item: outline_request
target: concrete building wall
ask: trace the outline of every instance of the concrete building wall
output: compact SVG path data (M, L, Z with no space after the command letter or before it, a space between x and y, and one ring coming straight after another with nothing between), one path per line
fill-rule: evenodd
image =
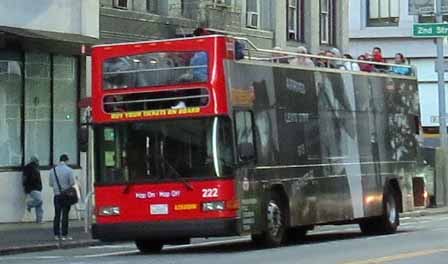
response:
M22 176L21 172L15 171L9 172L0 172L0 184L1 188L0 195L0 223L25 222L31 222L35 221L35 214L34 209L31 213L26 210L26 197L23 191L22 182ZM44 221L51 221L54 217L53 194L53 190L48 186L49 171L42 169L41 174L43 188L42 195L43 197ZM72 207L71 214L72 219L79 216L74 206ZM79 179L81 179L81 170L75 170L75 176Z
M398 0L400 5L399 18L399 22L397 26L375 27L371 27L367 26L367 0L362 0L358 1L350 1L350 52L355 56L371 51L374 46L378 46L382 48L384 56L388 58L393 58L394 54L398 52L403 53L410 63L416 66L418 75L420 93L421 115L422 126L439 126L436 116L438 116L438 99L437 76L435 71L436 47L434 40L428 39L412 38L412 28L413 24L418 22L418 16L408 15L408 0ZM445 51L448 46L445 45Z
M98 23L96 22L98 18L99 4L97 0L37 0L33 1L25 0L2 0L0 3L0 25L6 26L40 30L79 34L95 37L98 37Z
M28 39L26 35L16 35L15 31L5 33L0 35L0 55L4 61L9 58L4 54L15 53L27 58L38 55L44 58L51 57L54 61L50 63L35 61L41 69L40 74L44 75L41 79L49 80L44 85L42 80L36 81L39 71L31 72L30 60L22 64L28 83L35 82L39 84L32 89L27 85L23 84L19 87L27 99L35 91L49 91L52 83L54 99L60 98L60 89L77 89L69 90L70 96L74 95L72 101L59 104L55 101L51 106L56 115L49 120L45 119L45 126L66 128L58 115L65 106L75 110L65 117L64 122L70 123L73 127L77 126L76 108L77 102L76 94L83 94L77 87L89 87L87 83L90 72L86 72L86 60L81 54L81 42L74 42L68 37L63 43L59 42L69 34L74 39L93 40L85 37L99 38L99 0L1 0L0 5L0 26L57 33L58 39L45 38L39 39ZM47 130L33 127L35 134L29 132L28 127L20 114L14 115L11 112L9 118L17 120L21 124L19 128L25 130L24 135L18 136L22 145L15 163L0 166L0 223L7 222L34 221L34 213L28 213L25 207L26 198L22 184L22 166L28 162L27 155L32 154L28 144L42 140L42 136L52 144L48 148L54 151L51 160L44 163L41 171L43 184L44 220L52 220L54 212L53 205L53 193L48 184L48 168L52 166L64 149L64 135L53 135ZM85 172L81 169L85 167L85 161L78 159L75 152L71 157L76 168L74 173L78 178L83 194L86 181ZM2 82L0 88L2 100L6 100L6 104L17 104L11 96L5 96L5 91L11 91L8 82ZM29 115L31 109L24 99L21 110ZM58 79L51 79L49 72L52 66L48 65L55 65L57 72L52 71ZM43 93L45 98L49 98L51 94L36 92L35 100L39 100ZM70 137L70 148L76 150L76 138ZM68 50L58 50L65 47L69 44L76 48ZM72 209L72 217L76 217L76 212ZM2 134L0 139L11 134ZM77 134L70 129L72 136ZM1 151L10 151L3 147ZM49 154L39 158L48 158ZM5 131L4 126L0 133ZM15 131L10 128L10 132Z

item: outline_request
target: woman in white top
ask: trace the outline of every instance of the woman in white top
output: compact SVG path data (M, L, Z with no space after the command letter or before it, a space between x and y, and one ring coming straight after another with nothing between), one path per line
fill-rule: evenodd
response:
M346 61L344 64L344 65L346 69L346 70L353 71L360 71L360 68L357 62ZM353 57L349 54L344 54L344 58L349 59L353 59Z

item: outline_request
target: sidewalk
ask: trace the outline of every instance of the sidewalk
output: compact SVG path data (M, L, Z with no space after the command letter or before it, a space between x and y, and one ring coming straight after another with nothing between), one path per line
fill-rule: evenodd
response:
M69 227L69 235L74 239L70 241L55 241L54 238L52 228L52 221L41 224L31 223L22 223L0 224L0 255L14 254L27 252L47 250L61 248L70 248L101 244L100 241L92 239L90 233L85 233L84 230L83 221L71 221Z
M409 212L403 213L400 214L401 217L412 217L427 216L443 214L448 214L448 207L440 207L436 208L422 208L422 209Z

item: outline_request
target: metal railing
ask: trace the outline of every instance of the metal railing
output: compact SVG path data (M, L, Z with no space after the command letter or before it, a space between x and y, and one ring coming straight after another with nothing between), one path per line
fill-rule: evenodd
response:
M333 57L317 55L293 52L281 50L272 49L266 49L258 48L253 42L246 38L233 36L232 38L236 40L246 42L245 49L246 53L245 55L245 59L251 60L276 62L282 59L290 59L298 57L308 58L314 61L319 60L324 61L345 62L356 63L359 65L365 64L374 66L387 67L385 68L399 67L409 69L410 73L402 76L416 76L416 71L414 66L405 64L400 64L377 62L366 60L362 60L350 59L342 57ZM377 72L394 74L393 72L387 71L375 71ZM273 57L273 55L278 55L277 57ZM330 64L328 63L328 68L330 68Z

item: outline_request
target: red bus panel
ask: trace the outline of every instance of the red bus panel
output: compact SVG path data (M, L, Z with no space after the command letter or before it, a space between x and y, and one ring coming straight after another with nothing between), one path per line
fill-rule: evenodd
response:
M236 193L235 180L215 180L197 181L186 183L179 182L173 183L167 183L109 186L96 186L95 190L96 204L96 218L97 224L129 223L180 220L210 219L225 218L236 218L239 206ZM224 208L220 210L204 210L204 206L213 202L219 206L223 201ZM119 208L119 215L104 215L103 210L110 207Z
M163 119L168 118L181 118L227 114L228 108L224 74L224 59L231 59L231 46L232 40L222 36L208 36L204 37L156 41L94 46L92 52L92 70L93 74L92 81L92 113L94 123ZM135 87L129 86L114 88L105 87L104 76L108 73L104 71L104 63L115 58L134 58L139 55L155 53L180 54L187 52L206 52L208 56L208 80L201 82L192 82L157 85L152 85ZM148 98L153 93L158 93L156 97L169 91L180 92L189 92L193 89L207 89L208 102L204 105L187 106L177 109L170 108L152 109L143 108L136 110L124 110L111 113L105 110L105 104L114 104L110 98L114 96L126 98L126 102L140 102L142 97Z

